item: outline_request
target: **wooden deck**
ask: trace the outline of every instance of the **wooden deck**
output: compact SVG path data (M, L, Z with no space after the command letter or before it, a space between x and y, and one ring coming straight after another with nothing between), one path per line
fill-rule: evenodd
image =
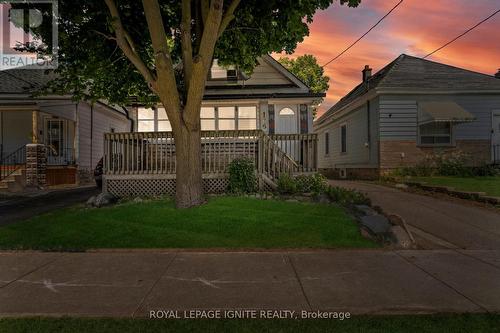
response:
M227 183L229 165L234 159L244 157L250 159L254 162L259 179L272 187L282 173L293 174L317 172L317 136L313 134L276 135L270 136L259 130L253 131L208 131L202 132L202 168L203 178L207 180L206 192L220 191ZM150 193L146 191L128 190L127 186L131 187L138 186L144 187L153 184L157 187L152 193L163 192L169 193L175 188L175 184L164 185L167 180L171 182L175 181L176 165L176 152L174 139L171 132L151 132L149 133L111 133L105 134L104 161L104 176L105 190L113 191L108 185L121 188L114 191L132 195L136 193L141 194ZM162 190L162 186L169 190ZM124 185L128 181L129 185Z

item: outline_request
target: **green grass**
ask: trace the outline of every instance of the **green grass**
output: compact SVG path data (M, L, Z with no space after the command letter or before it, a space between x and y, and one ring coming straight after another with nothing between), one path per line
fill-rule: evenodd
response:
M481 333L486 332L491 333L500 332L500 315L476 314L459 315L391 316L360 316L342 321L338 320L200 320L174 320L118 319L83 319L61 318L57 319L39 318L11 319L0 319L0 331L8 333L50 333L54 332L63 333L88 333L97 332L101 333L170 332L200 332L209 333L238 332L242 333L257 332L298 332L302 333L313 332L363 332L370 333L409 332L437 333L446 332Z
M500 197L500 177L471 177L467 178L457 177L417 177L410 179L413 181L424 182L429 185L444 186L453 187L457 190L460 190L472 192L484 192L491 196L495 196Z
M86 209L82 207L60 210L25 221L0 228L0 249L76 250L96 248L363 248L378 247L375 243L362 237L354 220L339 207L309 203L298 203L237 197L220 197L211 199L207 205L186 210L175 210L173 202L165 200L136 203L131 202L111 207L98 209Z

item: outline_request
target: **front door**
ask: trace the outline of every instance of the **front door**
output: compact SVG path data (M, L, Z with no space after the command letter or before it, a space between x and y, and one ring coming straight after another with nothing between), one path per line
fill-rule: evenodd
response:
M493 162L500 163L500 110L495 110L497 111L493 111L492 116L492 158Z
M47 150L48 164L58 165L65 164L65 149L66 145L65 134L65 130L66 128L64 120L56 119L46 119L45 130L45 143Z
M277 105L275 112L276 112L276 134L298 134L298 111L296 105Z

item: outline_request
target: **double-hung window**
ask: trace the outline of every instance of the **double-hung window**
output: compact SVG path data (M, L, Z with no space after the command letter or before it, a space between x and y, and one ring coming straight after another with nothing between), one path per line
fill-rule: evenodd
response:
M422 145L440 146L441 145L452 145L452 127L450 122L432 122L425 124L419 126L419 144Z
M343 124L345 125L341 125L341 153L347 153L347 124Z
M138 120L137 128L138 132L155 132L172 131L171 126L164 108L139 108L137 116Z

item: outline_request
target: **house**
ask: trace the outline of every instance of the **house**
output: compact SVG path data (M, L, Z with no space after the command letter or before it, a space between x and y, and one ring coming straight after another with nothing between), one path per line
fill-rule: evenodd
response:
M248 157L254 161L262 182L272 187L282 172L292 173L313 172L317 169L316 136L313 132L313 107L326 95L311 92L307 86L269 55L258 59L258 64L250 76L233 67L222 68L215 59L209 74L201 109L202 147L203 176L206 192L223 192L227 186L228 170L229 162L238 157ZM175 145L167 115L162 107L147 108L140 105L132 105L128 110L134 121L134 133L111 133L106 136L104 166L104 190L120 196L140 195L172 194L175 190Z
M479 165L500 161L500 79L495 77L403 54L374 75L368 65L362 72L362 82L316 121L314 127L319 139L319 169L326 174L339 177L374 178L400 167L415 165L428 156L439 153L462 152L471 156L474 164Z
M131 127L131 121L128 117L126 110L110 106L104 103L74 102L70 96L34 96L48 81L54 78L53 74L47 73L43 70L23 68L0 71L0 191L22 191L30 177L27 173L27 155L30 155L30 150L37 149L42 152L46 159L38 161L44 164L44 172L29 184L38 187L67 184L78 184L93 181L93 170L103 155L103 143L104 133L128 131Z

